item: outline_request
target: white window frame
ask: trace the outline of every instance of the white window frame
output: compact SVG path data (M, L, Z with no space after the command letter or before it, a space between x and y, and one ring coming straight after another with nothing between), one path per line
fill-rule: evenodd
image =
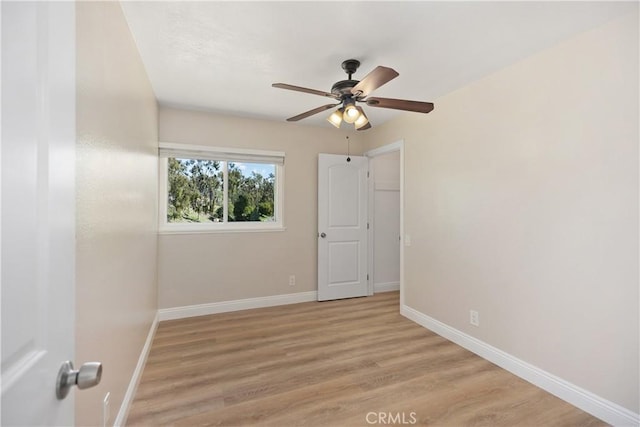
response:
M284 163L285 153L276 151L230 148L159 142L159 233L164 234L181 234L204 233L284 231ZM257 160L271 164L270 159L274 159L275 168L274 209L275 221L269 222L254 221L191 223L167 223L168 195L168 157L174 157L166 153L177 153L180 157L198 159L202 157L227 162L249 162ZM225 163L224 172L224 207L228 204L228 196L227 163Z

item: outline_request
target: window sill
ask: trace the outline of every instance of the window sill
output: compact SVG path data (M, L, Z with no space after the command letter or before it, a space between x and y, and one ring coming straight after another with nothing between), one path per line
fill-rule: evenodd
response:
M209 226L200 227L196 226L171 226L161 225L158 231L160 235L189 234L208 234L231 233L253 233L276 232L286 231L286 227L279 224L278 225L266 226L246 226L242 227L234 226L224 226L220 225L215 227Z

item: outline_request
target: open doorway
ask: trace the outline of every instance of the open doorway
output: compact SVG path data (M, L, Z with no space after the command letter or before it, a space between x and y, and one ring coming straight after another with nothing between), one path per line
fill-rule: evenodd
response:
M369 157L369 186L368 190L369 218L369 237L368 241L369 267L369 295L381 292L401 290L403 257L402 243L403 227L403 142L399 141L370 151L365 154Z

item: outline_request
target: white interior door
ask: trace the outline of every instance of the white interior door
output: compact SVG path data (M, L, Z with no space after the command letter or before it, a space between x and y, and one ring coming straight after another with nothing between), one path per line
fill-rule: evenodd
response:
M367 181L368 161L367 157L351 156L349 162L346 155L319 154L318 193L318 301L364 296L368 295L367 276Z
M74 351L75 155L75 8L74 2L4 2L0 4L2 58L1 107L2 128L1 165L1 323L1 421L2 425L74 425L73 393L63 401L56 398L56 378L62 362L73 358Z

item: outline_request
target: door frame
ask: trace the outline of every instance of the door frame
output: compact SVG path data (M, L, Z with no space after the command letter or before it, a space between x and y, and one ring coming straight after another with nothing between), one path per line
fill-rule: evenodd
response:
M364 155L370 159L385 154L397 151L400 153L400 163L399 167L400 179L400 306L404 305L404 201L404 162L404 140L401 139L394 142L365 152ZM369 223L368 248L368 274L370 279L368 283L369 296L374 294L374 272L373 263L375 243L374 234L374 220L373 216L374 208L373 204L374 200L374 190L373 168L370 161L369 166L370 179L368 181L368 219Z

